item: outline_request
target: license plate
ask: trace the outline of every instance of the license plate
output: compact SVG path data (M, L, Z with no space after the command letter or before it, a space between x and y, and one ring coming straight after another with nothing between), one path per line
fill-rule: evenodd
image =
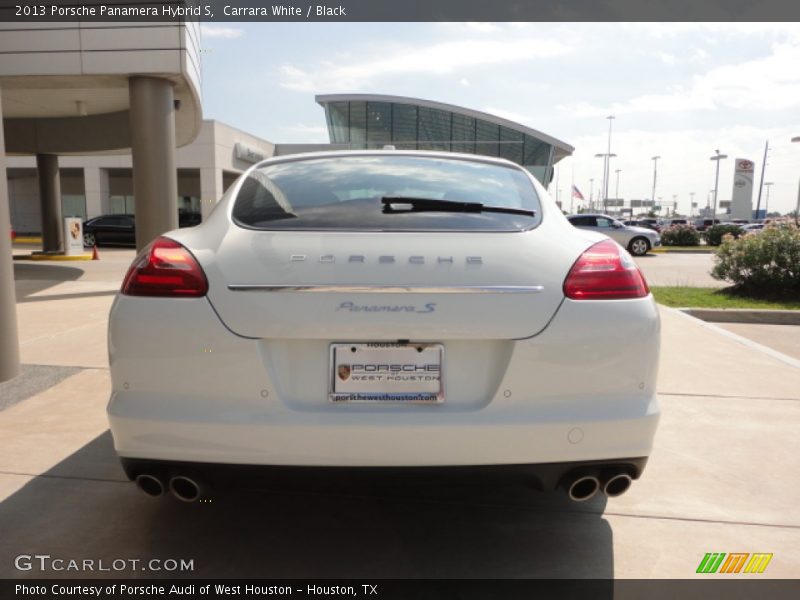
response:
M444 401L443 378L443 361L444 349L442 344L421 343L417 344L375 343L339 343L331 345L329 400L333 402L392 402L436 404Z

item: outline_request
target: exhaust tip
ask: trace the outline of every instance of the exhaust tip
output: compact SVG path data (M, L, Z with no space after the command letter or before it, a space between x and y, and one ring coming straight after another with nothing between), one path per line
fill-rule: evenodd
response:
M201 485L196 481L190 477L179 475L171 478L169 482L169 488L175 497L184 502L190 503L199 499L201 495L202 491Z
M584 476L576 479L568 486L568 495L571 500L578 502L586 501L592 498L598 491L600 487L600 483L596 476Z
M625 493L630 487L632 482L632 478L628 474L622 473L608 479L604 486L604 493L609 497L616 497Z
M164 485L160 479L150 474L140 474L135 478L135 482L138 488L146 494L152 497L161 496L164 492Z

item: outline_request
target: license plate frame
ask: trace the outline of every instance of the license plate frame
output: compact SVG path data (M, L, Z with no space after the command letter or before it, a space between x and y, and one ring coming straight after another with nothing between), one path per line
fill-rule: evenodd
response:
M444 344L424 342L414 343L370 342L339 342L330 344L329 375L329 401L338 404L414 404L436 405L444 403Z

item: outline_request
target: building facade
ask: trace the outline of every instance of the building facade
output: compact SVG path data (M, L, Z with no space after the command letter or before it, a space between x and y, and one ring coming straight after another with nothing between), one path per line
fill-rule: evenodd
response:
M325 110L330 141L354 149L378 149L390 144L399 149L457 152L504 158L525 167L547 187L552 179L554 163L572 154L574 148L564 142L536 130L494 115L448 104L415 98L369 94L317 95L316 100Z

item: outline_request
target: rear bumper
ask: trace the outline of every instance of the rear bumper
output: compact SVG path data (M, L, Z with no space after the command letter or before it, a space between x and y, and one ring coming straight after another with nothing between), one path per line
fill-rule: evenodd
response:
M629 456L649 456L658 420L657 403L653 400L649 414L634 416L621 414L628 403L605 404L608 413L593 421L577 415L546 413L540 409L514 410L503 416L489 412L410 414L380 412L320 415L284 410L273 411L267 419L252 415L248 422L228 423L219 414L182 411L180 417L147 418L148 407L141 402L114 396L109 407L111 428L118 453L125 458L252 465L383 467L492 465L590 461ZM120 414L131 406L142 408L140 417ZM177 404L162 398L166 406Z
M420 467L581 463L650 455L660 412L655 387L658 353L659 319L652 297L632 300L580 302L565 300L548 327L537 335L526 339L489 341L439 340L447 348L446 402L433 406L335 405L327 401L329 343L339 340L262 340L237 337L221 324L205 299L172 300L118 297L112 312L109 338L112 390L108 413L116 449L123 459L212 464L342 467ZM165 316L156 323L151 314Z
M267 483L270 487L304 485L313 482L327 483L338 478L343 483L361 482L378 483L384 481L395 486L398 482L417 481L422 483L433 482L437 485L467 482L471 484L513 483L517 481L544 491L555 490L560 484L577 476L592 475L603 481L614 474L626 473L633 479L639 479L646 465L647 456L603 461L584 461L553 463L454 467L362 467L357 468L329 467L297 467L186 462L122 458L121 463L128 478L133 481L138 475L147 474L157 477L166 484L171 477L179 475L191 477L214 490L256 486Z

